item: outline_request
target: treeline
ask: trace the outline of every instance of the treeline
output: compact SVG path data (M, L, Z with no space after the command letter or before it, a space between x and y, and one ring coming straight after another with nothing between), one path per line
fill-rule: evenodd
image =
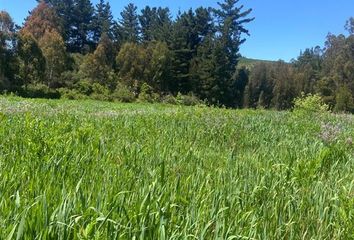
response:
M353 21L348 22L349 37L329 35L325 49L308 49L295 61L290 64L282 62L257 64L251 68L237 67L240 59L239 49L249 32L244 26L253 20L250 16L251 9L245 10L238 0L226 0L218 4L218 8L200 8L178 13L177 17L173 18L168 8L146 6L140 12L134 4L128 4L121 13L119 19L115 20L112 14L109 2L102 0L95 6L88 0L40 0L36 8L32 10L21 27L15 26L9 14L3 11L0 14L0 91L5 92L13 92L25 97L45 97L56 98L63 97L72 99L89 98L129 102L138 100L151 102L158 101L174 102L183 100L188 105L202 100L207 104L237 108L246 107L258 107L284 109L291 107L293 99L302 93L319 93L324 96L326 101L340 110L352 111L353 83Z
M16 29L8 13L1 11L1 89L9 91L16 91L24 95L60 95L65 97L76 98L88 96L99 99L130 101L137 99L148 101L156 101L166 98L171 100L176 96L188 95L192 99L205 99L208 103L233 107L236 103L235 73L239 55L239 47L245 40L242 35L249 33L243 26L254 19L246 17L252 12L238 5L238 0L226 0L216 9L201 7L197 9L179 13L174 20L168 8L145 7L139 14L135 4L126 5L118 21L113 18L109 3L102 0L94 7L89 0L47 0L39 2L37 7L31 11L22 28Z
M258 63L249 69L248 82L244 93L245 107L253 107L283 109L287 109L292 107L294 98L306 94L317 94L321 96L325 103L329 105L334 111L341 112L354 112L354 103L353 99L354 93L354 18L347 21L346 27L349 36L328 34L324 48L317 47L306 49L298 58L287 63L281 61L273 63Z

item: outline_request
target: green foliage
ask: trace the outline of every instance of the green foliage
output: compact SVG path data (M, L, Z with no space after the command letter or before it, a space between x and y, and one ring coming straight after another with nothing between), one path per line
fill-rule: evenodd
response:
M179 104L178 101L173 95L169 94L165 96L163 96L162 101L164 103L168 104L177 105Z
M139 43L139 37L140 29L137 11L137 7L133 3L129 3L124 9L121 13L121 19L119 28L120 28L121 33L123 42Z
M93 34L93 38L94 42L98 43L101 38L103 34L105 34L111 38L113 38L113 28L114 24L113 17L111 10L110 4L109 2L105 2L105 0L100 0L98 4L96 6L95 12L93 18L92 24Z
M172 25L172 22L170 14L170 10L167 8L155 7L151 8L147 6L141 11L141 15L139 15L139 21L141 28L142 40L143 42L158 41L168 41L170 33L170 29Z
M26 89L21 89L19 93L20 96L30 98L43 98L54 99L58 99L61 97L60 93L56 90L49 88L47 85L38 83L36 84L31 84L27 86L26 85Z
M151 103L159 101L159 95L156 93L155 93L153 88L146 83L143 83L140 89L140 94L139 92L138 100L142 102L149 102Z
M349 87L343 86L339 88L336 94L336 104L334 108L334 111L339 112L354 112L354 102L352 94L348 88Z
M112 101L112 97L110 93L109 89L102 85L98 83L94 83L92 86L92 92L90 96L91 98L95 100L108 101Z
M302 115L317 113L325 113L329 111L329 106L325 104L320 96L316 94L312 95L313 94L304 95L306 94L302 93L302 96L295 99L294 102L294 106L293 110L294 112Z
M80 100L89 99L89 96L83 94L77 90L75 89L60 88L58 90L60 94L62 99L73 100Z
M106 34L103 34L99 43L96 49L93 54L89 54L85 56L83 61L79 69L79 73L82 78L86 79L90 79L90 82L94 83L98 83L112 89L115 84L113 78L112 80L112 75L114 75L113 70L115 50L112 42Z
M60 85L61 81L61 75L67 68L66 66L67 62L67 58L65 44L61 36L57 32L53 31L52 32L46 31L43 36L39 41L39 45L44 56L46 61L46 77L45 81L48 86L53 87Z
M295 98L300 96L302 92L321 96L324 102L337 112L353 112L354 80L354 51L353 18L349 19L346 25L349 35L328 35L323 49L319 47L309 48L302 52L298 58L289 63L257 60L241 57L239 50L249 32L244 26L254 20L250 15L253 9L248 9L241 5L239 0L224 0L217 3L216 8L201 7L180 12L173 18L168 8L146 6L139 14L135 5L131 3L125 7L118 22L114 21L110 5L107 1L102 0L94 7L90 0L37 0L38 4L29 14L22 28L18 29L7 12L0 11L0 92L17 92L23 96L27 86L39 84L38 89L44 84L53 89L59 89L68 98L77 93L80 100L84 95L90 98L104 100L134 101L137 97L140 102L175 101L171 96L164 100L160 96L183 94L177 102L188 105L195 105L200 99L213 106L236 108L244 107L283 110L291 109ZM145 89L144 82L154 90ZM120 83L126 87L120 88Z
M291 112L283 112L190 107L154 104L121 104L88 100L80 101L25 99L14 97L0 97L0 194L0 239L72 239L305 239L353 239L354 216L353 187L354 150L346 139L354 137L354 122L351 115L314 115L307 118L294 119ZM326 145L318 134L322 122L328 125L339 126L335 140Z
M183 95L180 93L178 93L176 97L177 102L182 105L189 106L194 106L203 104L204 103L195 96L191 93L187 95Z
M127 103L131 103L135 101L135 94L127 86L123 84L119 84L113 94L113 98L118 101L120 102Z
M33 37L32 35L28 34L20 34L18 41L18 46L19 68L19 76L26 87L30 83L34 84L35 83L43 83L45 74L46 61L41 50L38 45L37 41Z

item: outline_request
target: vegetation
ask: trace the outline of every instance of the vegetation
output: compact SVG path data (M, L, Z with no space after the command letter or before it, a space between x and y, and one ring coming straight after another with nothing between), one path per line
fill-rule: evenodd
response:
M13 92L22 96L34 95L28 92L28 85L47 85L50 91L65 97L69 95L73 98L85 97L112 101L121 99L116 93L123 93L127 96L134 96L133 101L141 101L145 99L142 87L147 85L154 94L154 101L161 101L168 96L176 98L179 93L185 96L192 95L209 105L237 108L270 108L280 110L291 109L295 98L300 97L302 93L320 95L333 111L340 112L354 112L353 98L354 94L354 60L353 46L354 42L353 19L349 19L345 26L348 36L328 34L324 48L317 47L307 49L290 63L254 60L240 57L239 50L249 33L245 25L254 20L251 9L244 10L237 0L225 0L219 3L217 8L199 8L179 13L176 18L172 18L168 8L146 6L139 12L137 7L131 3L124 8L117 20L114 19L109 2L102 0L95 6L88 0L38 0L38 6L32 10L20 29L16 28L9 14L1 11L0 18L1 34L0 91ZM104 90L94 94L92 88ZM47 94L38 92L38 98Z
M216 9L202 7L181 12L173 19L168 8L146 6L141 11L132 3L126 6L117 20L113 17L109 3L102 0L95 6L88 0L38 0L38 5L30 12L22 27L16 26L7 11L0 11L0 94L0 101L0 239L234 239L354 239L354 125L353 116L344 113L354 112L354 21L352 17L346 24L348 35L328 35L324 50L319 47L307 49L291 62L254 60L240 57L239 50L249 33L245 26L252 21L252 9L246 9L236 0L223 0ZM25 99L18 96L30 98L50 98L59 100ZM230 108L254 108L259 110L234 110ZM263 109L273 109L286 111L267 111Z
M234 110L149 104L121 104L87 101L45 100L27 100L12 97L0 98L0 136L2 140L0 146L0 239L182 239L186 238L209 239L352 239L354 231L353 173L354 165L353 136L354 123L352 115L333 115L324 113L297 117L296 113L254 110Z

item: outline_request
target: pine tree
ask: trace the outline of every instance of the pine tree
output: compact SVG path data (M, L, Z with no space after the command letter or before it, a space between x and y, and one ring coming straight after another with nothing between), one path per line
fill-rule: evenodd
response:
M190 73L191 77L194 81L196 87L195 92L200 99L207 100L211 104L217 104L219 99L216 99L214 94L215 88L216 78L214 70L217 63L213 57L213 52L215 40L211 33L204 38L203 43L199 46L197 50L197 55L193 59L191 63Z
M151 8L147 6L141 11L141 15L139 16L139 20L141 28L142 40L143 42L156 41L160 41L169 42L169 35L171 23L170 13L168 8L160 8L162 7L156 8L157 7Z
M154 38L153 33L154 29L156 26L156 20L157 16L156 15L156 8L152 8L152 9L148 6L147 6L141 11L141 15L139 17L139 21L141 26L141 30L142 38L143 42L148 42L153 40Z
M240 56L239 51L240 46L246 41L242 36L244 34L249 35L248 30L244 28L244 24L248 23L254 20L254 18L246 18L251 13L252 9L250 9L243 11L243 6L237 7L239 0L224 0L224 3L218 3L220 9L214 9L214 13L217 21L217 30L218 42L215 47L214 52L218 64L215 70L217 77L217 85L218 92L216 96L220 101L221 104L228 106L232 106L235 96L234 81L233 77L236 70L237 63Z
M137 8L134 4L130 3L124 9L121 13L121 18L119 27L121 32L123 42L127 42L138 43L139 41L139 37L140 29L138 17L137 12Z
M195 56L197 52L197 48L199 40L198 33L196 29L195 18L194 12L190 9L188 12L184 12L178 16L173 28L170 47L173 51L172 66L172 74L174 78L174 83L171 87L172 92L175 93L180 92L186 94L194 90L194 84L192 81L190 72L191 62Z
M218 33L220 36L221 46L223 47L228 59L228 67L232 73L233 73L237 64L239 56L239 49L241 45L247 40L241 37L244 34L249 35L249 31L244 28L244 24L248 23L254 20L254 18L246 18L252 12L252 8L242 12L244 6L242 4L239 8L237 5L240 0L224 0L224 3L218 3L220 9L214 9L214 13L218 24L217 27Z
M74 15L71 28L69 43L69 49L73 52L78 52L85 53L89 52L92 48L93 43L89 36L92 34L92 24L94 9L90 1L91 0L74 0L74 6L73 13Z
M92 23L93 33L93 41L97 44L100 39L102 35L103 34L107 34L112 40L113 36L113 29L114 23L110 5L109 2L105 3L105 0L100 0L100 1L96 6L96 7Z

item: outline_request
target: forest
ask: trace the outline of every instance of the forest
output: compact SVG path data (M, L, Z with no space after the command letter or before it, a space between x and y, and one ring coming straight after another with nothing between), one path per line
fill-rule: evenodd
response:
M246 65L241 63L240 47L251 34L247 29L247 24L256 20L252 15L252 10L240 4L238 0L224 0L215 8L201 7L178 13L175 18L168 8L147 6L140 10L132 3L127 5L117 19L113 16L109 2L102 0L95 6L88 0L40 0L21 26L16 25L7 11L0 11L0 91L5 94L15 94L23 97L38 98L92 99L109 101L132 102L160 102L176 104L194 105L199 103L230 108L259 108L284 110L292 108L295 98L303 95L318 94L335 112L354 112L354 18L349 19L345 25L348 34L334 35L329 33L323 47L316 46L304 50L290 62L279 61L275 62L261 61Z

